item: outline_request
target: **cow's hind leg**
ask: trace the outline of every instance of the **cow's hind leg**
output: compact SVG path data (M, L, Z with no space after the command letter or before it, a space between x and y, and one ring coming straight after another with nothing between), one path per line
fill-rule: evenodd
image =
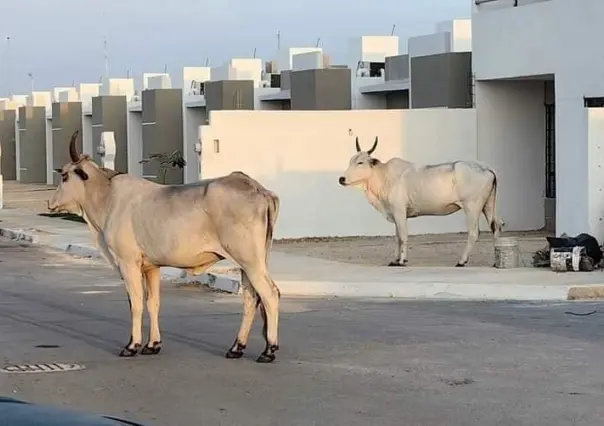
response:
M160 286L161 276L159 267L152 267L144 272L146 284L147 308L149 319L149 339L147 344L142 348L141 355L154 355L159 353L162 348L162 344L159 326L160 296Z
M467 243L461 258L459 262L457 263L456 267L462 267L466 265L469 259L469 255L471 252L478 238L479 234L479 224L480 210L476 208L473 204L469 206L464 206L464 210L466 215L467 229L468 232Z
M233 359L241 358L247 345L249 334L254 321L257 306L260 304L260 300L250 281L250 280L246 272L242 270L241 275L243 298L243 317L238 335L233 345L226 354L226 358Z
M129 300L131 315L131 334L129 342L120 353L120 357L131 357L137 355L141 348L142 344L142 326L143 304L143 292L141 264L131 263L121 267L121 272L124 279Z
M275 352L279 349L278 338L279 306L280 293L277 287L270 277L264 265L263 266L243 267L245 273L249 278L255 291L260 299L260 307L264 322L264 327L263 332L266 343L265 351L258 357L257 362L262 363L269 363L275 360Z

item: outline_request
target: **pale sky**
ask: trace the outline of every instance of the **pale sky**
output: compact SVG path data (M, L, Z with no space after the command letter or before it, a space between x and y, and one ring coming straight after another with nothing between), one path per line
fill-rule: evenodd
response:
M103 38L107 39L110 77L125 77L129 69L130 77L139 77L142 72L163 72L165 65L176 82L183 66L204 66L208 57L210 66L219 66L232 57L252 57L255 48L257 57L267 60L276 59L277 29L281 34L281 46L314 46L320 36L320 45L335 63L345 63L347 42L350 37L365 35L389 35L393 26L403 45L409 36L433 33L436 22L456 18L470 17L470 0L213 0L0 0L0 96L30 93L31 83L27 73L33 73L35 90L49 90L53 87L98 82L104 71ZM10 45L5 39L10 36Z

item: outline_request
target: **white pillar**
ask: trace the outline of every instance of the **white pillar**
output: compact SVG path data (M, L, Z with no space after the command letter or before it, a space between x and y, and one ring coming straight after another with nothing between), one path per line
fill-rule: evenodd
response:
M97 149L97 153L101 156L101 166L111 170L115 170L115 162L116 146L115 141L114 132L102 132L101 134L99 147L98 145Z

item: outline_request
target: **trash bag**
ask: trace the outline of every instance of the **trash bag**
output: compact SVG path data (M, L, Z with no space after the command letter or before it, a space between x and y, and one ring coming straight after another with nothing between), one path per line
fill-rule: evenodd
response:
M593 264L598 265L604 256L599 244L597 240L592 236L586 233L582 233L574 237L563 236L559 237L546 237L551 249L552 248L570 248L580 246L586 247L585 248L586 255L591 258Z
M548 244L544 248L537 251L533 256L533 267L550 267L550 252L553 248L557 249L566 248L570 250L574 247L580 246L585 248L581 255L580 266L580 271L592 271L600 265L604 257L604 253L597 240L591 235L584 233L580 234L575 237L570 237L564 233L559 237L546 237Z

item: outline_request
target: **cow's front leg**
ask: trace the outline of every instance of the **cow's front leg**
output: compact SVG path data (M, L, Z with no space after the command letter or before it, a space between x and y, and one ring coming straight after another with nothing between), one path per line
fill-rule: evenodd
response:
M406 214L398 214L394 216L394 220L396 232L397 246L396 260L390 263L388 266L406 266L407 262L408 237L407 220Z
M143 295L142 274L140 265L134 264L130 264L125 266L121 267L121 272L124 279L129 300L131 315L131 334L129 342L120 352L120 357L131 357L138 354L142 345L142 326L143 304Z
M144 272L147 292L147 309L149 317L149 338L148 342L143 348L141 352L142 355L154 355L159 353L162 348L162 344L159 326L160 296L160 267L154 267Z

